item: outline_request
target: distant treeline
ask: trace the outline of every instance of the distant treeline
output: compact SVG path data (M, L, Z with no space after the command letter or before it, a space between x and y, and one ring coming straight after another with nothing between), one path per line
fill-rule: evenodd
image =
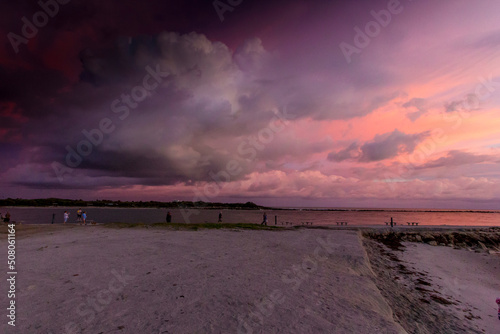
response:
M56 206L67 207L86 207L90 206L97 207L111 207L134 208L195 208L218 209L224 208L231 209L268 209L252 202L240 203L218 203L198 201L197 202L187 201L162 202L158 201L125 201L99 200L89 201L53 198L37 199L32 199L8 198L6 199L0 199L0 206L19 206L42 207Z

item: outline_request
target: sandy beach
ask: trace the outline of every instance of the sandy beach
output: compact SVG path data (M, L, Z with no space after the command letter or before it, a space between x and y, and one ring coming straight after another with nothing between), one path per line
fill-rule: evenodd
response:
M5 319L1 324L0 333L266 333L438 333L498 333L500 321L496 319L495 296L499 292L500 259L499 255L403 241L404 250L392 250L382 243L363 237L362 232L355 229L316 229L254 230L234 229L189 231L155 227L147 228L110 228L102 226L33 226L18 233L17 248L16 327L9 326ZM430 292L415 290L417 278L428 283L425 288L451 303L444 303L437 298L426 297ZM401 264L409 269L407 275L396 272ZM6 250L7 242L4 236L0 242L0 248ZM4 292L0 298L2 305L8 305ZM420 312L411 316L412 309Z

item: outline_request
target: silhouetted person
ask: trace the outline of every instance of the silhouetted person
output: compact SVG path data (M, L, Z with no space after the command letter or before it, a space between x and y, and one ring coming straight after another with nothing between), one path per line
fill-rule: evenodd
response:
M265 212L263 215L263 223L262 221L261 225L267 225L268 220L267 219L267 215Z
M498 298L497 297L496 302L498 306L498 318L500 321L500 298Z
M222 221L222 212L219 212L218 221L220 224Z
M167 212L166 218L166 222L169 223L170 223L172 218L170 210L169 212Z
M54 224L55 218L55 214L54 212L52 216L52 220L51 224Z

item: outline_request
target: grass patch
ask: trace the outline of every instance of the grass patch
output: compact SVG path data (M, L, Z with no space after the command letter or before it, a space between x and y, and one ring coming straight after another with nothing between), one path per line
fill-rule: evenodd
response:
M15 230L16 238L21 238L37 234L50 233L54 233L71 229L77 227L72 224L65 224L67 225L59 224L21 224L17 223L15 226ZM8 228L7 224L0 224L0 235L8 235Z
M109 228L165 228L175 230L188 230L211 229L238 229L261 230L284 230L284 227L274 226L267 226L258 224L242 223L237 223L233 224L229 223L200 223L196 224L176 223L155 223L151 224L141 223L108 223L101 225Z

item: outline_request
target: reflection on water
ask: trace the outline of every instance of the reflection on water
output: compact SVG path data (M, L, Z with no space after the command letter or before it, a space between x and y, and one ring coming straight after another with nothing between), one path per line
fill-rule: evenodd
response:
M286 222L291 222L296 225L306 222L311 222L315 225L336 225L336 222L349 222L349 225L384 225L393 217L395 222L407 226L407 222L418 222L422 225L500 226L500 211L476 212L463 212L459 211L451 212L427 212L423 210L401 211L320 211L296 210L270 210L266 211L270 225L275 225L275 215L279 226ZM195 223L214 222L218 221L219 210L211 210L151 209L109 208L86 207L82 210L87 211L87 218L102 223L116 222L135 223L152 223L165 222L167 210L172 213L172 223ZM27 223L50 224L55 213L55 223L62 223L64 210L70 212L69 223L76 223L76 208L53 207L49 208L0 208L2 215L9 211L11 215L11 220ZM254 210L221 210L224 223L261 223L264 211Z

